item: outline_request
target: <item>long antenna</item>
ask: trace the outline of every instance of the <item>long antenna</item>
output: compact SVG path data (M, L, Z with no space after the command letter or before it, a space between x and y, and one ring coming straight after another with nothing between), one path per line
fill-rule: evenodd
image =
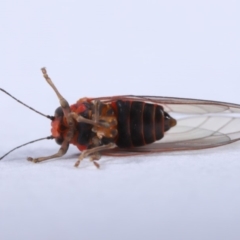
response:
M38 111L24 103L16 98L6 91L4 89L0 88L0 91L4 92L6 94L21 104L33 111L51 120L54 120L54 117L52 116L46 115Z
M15 150L22 147L27 145L38 141L45 140L54 139L54 137L52 136L47 136L49 137L40 138L26 143L16 147L11 150L2 156L0 159L1 160L6 156Z

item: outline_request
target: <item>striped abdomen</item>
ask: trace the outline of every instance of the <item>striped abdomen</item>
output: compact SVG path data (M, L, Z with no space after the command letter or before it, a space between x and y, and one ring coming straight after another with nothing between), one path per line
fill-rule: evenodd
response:
M128 101L116 100L114 108L116 112L118 124L118 137L116 141L117 146L121 148L127 148L141 146L152 143L164 137L164 132L168 130L172 127L176 125L176 120L172 118L165 112L162 107L158 105L141 102L133 101Z

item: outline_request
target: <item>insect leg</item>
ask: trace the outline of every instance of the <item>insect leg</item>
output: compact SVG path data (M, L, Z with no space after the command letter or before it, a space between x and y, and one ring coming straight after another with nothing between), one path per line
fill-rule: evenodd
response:
M60 104L63 110L65 116L67 116L67 114L71 112L71 110L68 103L59 92L55 85L53 83L49 76L48 76L46 68L42 68L41 70L45 79L52 88L56 94L60 102Z
M109 143L109 144L96 147L82 151L82 152L74 166L77 167L78 167L81 161L86 157L90 155L94 156L92 157L97 156L93 154L98 154L99 151L107 150L113 148L117 147L115 143ZM94 158L93 158L93 162L95 166L99 167L99 163L98 165L94 160L97 160L101 158L96 159Z
M100 167L99 163L96 162L97 159L98 161L101 157L101 154L98 152L95 153L91 155L90 154L90 159L89 159L92 163L93 161L93 163L97 168L101 168Z
M108 127L110 126L109 123L105 122L96 122L93 120L85 118L80 115L76 114L78 113L72 112L70 114L77 122L81 122L90 124L94 126Z
M100 111L101 104L104 105L104 104L100 103L102 102L98 100L94 100L93 102L94 106L94 113L92 117L92 118L96 123L99 122L107 122L109 126L116 126L117 124L116 118L115 118L113 110L107 105L105 105L105 108L107 108L107 109L104 115L100 115L101 109Z
M99 100L95 100L94 102L93 100L94 108L94 112L93 119L95 122L99 122L99 118L100 104L101 102Z
M60 157L64 155L67 151L69 146L69 142L68 141L64 141L61 146L61 147L57 153L50 156L44 157L34 158L28 157L27 160L32 162L36 163L51 159Z

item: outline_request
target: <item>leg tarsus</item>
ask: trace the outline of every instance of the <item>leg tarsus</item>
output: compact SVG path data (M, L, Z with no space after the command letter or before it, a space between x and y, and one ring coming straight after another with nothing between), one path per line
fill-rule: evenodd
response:
M35 159L31 157L28 157L27 160L33 162L34 163L38 163L39 162L38 159L40 158L35 158Z
M95 161L93 161L93 163L98 170L100 168L100 164Z
M100 164L95 161L99 160L101 158L101 154L98 152L95 153L91 155L90 154L90 159L89 159L95 166L96 167L99 169L100 168Z

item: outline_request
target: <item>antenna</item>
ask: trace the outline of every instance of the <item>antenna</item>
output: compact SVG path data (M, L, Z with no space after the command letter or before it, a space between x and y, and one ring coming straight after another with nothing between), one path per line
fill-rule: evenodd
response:
M4 92L6 94L21 104L33 111L53 121L54 119L54 117L52 116L46 115L38 111L24 103L16 98L6 91L4 89L0 88L0 91Z
M22 147L32 143L34 143L38 141L45 140L54 139L54 137L53 136L49 136L47 137L41 138L34 140L31 141L16 147L11 150L5 154L1 157L0 156L0 160L1 160L6 156L15 150Z

